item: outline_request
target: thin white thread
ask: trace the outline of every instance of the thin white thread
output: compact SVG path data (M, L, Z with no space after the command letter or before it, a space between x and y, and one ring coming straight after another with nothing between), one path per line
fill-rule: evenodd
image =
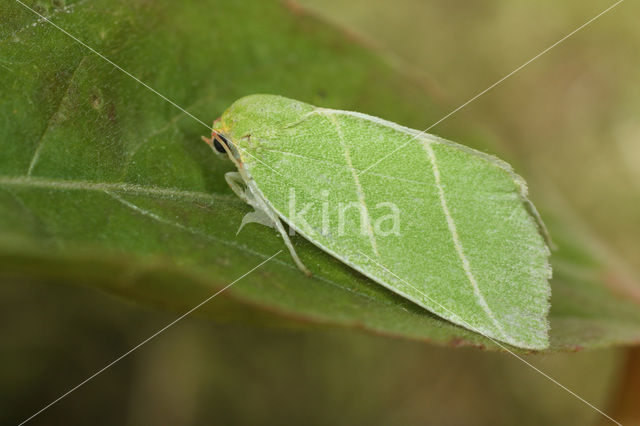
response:
M623 2L625 0L619 0L582 25L571 32L539 53L535 56L524 63L517 68L474 96L463 104L456 108L421 132L416 135L411 139L367 167L359 174L367 173L367 171L398 151L404 148L410 143L431 129L483 95L500 84L513 75L531 63L587 26Z
M344 169L344 164L337 163L323 159L316 158L287 151L284 151L270 148L266 148L262 147L261 150L271 152L278 153L287 156L287 155L309 161L325 164L340 169ZM415 184L424 185L429 185L429 183L421 181L393 176L386 175L374 172L369 172L370 175L376 176L387 179L401 181ZM354 167L354 171L358 172L358 169Z
M0 40L0 43L2 43L15 38L15 36L24 31L30 28L33 28L46 21L40 18L35 21L16 30L10 35L4 39ZM55 9L52 14L47 17L49 19L58 14L63 13L72 13L73 9L85 3L88 0L81 0L76 3L68 5L58 9Z
M267 164L253 155L248 151L240 146L236 146L238 149L266 167L275 173L286 179L283 175Z
M596 411L617 425L622 426L621 424L605 413L553 378L524 359L496 340L488 336L483 335L501 348L554 383ZM457 315L436 301L432 299L427 295L401 278L384 266L380 264L363 252L359 252L380 267L407 285L450 314L458 318L468 328L476 333L481 334L477 329L469 324Z
M133 79L137 82L169 103L209 129L211 129L211 126L207 124L180 106L170 99L160 93L156 90L133 75L100 53L82 41L72 35L46 17L24 3L20 0L14 0L65 34L113 66Z
M588 25L624 1L620 0L590 20L519 67L515 70L469 100L423 131L416 135L410 140L384 157L362 171L364 173L371 168L409 143L432 128L508 78L512 75ZM166 101L200 123L209 129L211 127L172 101L113 62L36 11L25 4L20 0L15 0L20 4L80 44L106 61ZM494 341L498 345L544 376L618 425L620 424L600 410L546 374L515 354L499 343ZM94 377L137 348L136 346L129 352L125 354L75 387L27 419L19 424L22 425ZM280 251L256 267L256 269L281 252ZM138 347L154 337L162 331L162 330L141 343ZM240 277L238 280L253 271L253 269L246 274ZM235 281L228 286L222 289L220 292L235 283ZM219 293L215 293L209 300L216 296ZM369 258L366 254L362 254Z
M240 280L266 263L282 252L280 249L279 251L256 266L207 298L168 324L163 327L147 338L102 368L74 387L69 390L59 397L26 419L19 423L20 426L26 423L64 398L94 378L124 358L151 340L177 323L230 287Z
M30 177L7 178L0 176L0 185L23 187L48 188L59 190L76 190L99 191L104 192L115 198L113 191L121 192L127 194L140 194L150 196L166 196L170 198L176 198L213 201L218 200L241 202L237 196L217 196L212 194L175 190L156 187L148 187L126 184L96 184L80 181L54 181ZM172 222L154 214L162 223L177 227L193 234L237 249L256 256L263 256L263 254L252 250L246 246L233 243L229 241L215 238L210 235L202 233L197 230L178 223ZM376 300L361 292L351 290L349 287L343 287L332 281L317 275L315 278L323 282L369 300ZM293 267L288 263L277 260L273 260L278 264L297 271L298 267ZM401 304L384 302L385 305L406 310ZM141 215L148 211L138 208ZM7 192L15 198L17 196L9 191ZM155 219L152 215L145 215Z

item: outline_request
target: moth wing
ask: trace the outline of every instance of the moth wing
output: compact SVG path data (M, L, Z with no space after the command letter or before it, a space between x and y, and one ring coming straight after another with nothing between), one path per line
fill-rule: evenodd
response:
M314 244L382 285L445 319L482 334L523 348L542 349L548 346L549 279L551 271L548 261L549 251L537 219L526 196L526 185L506 163L478 151L364 114L335 110L317 109L290 125L284 126L245 151L244 162L260 193L283 220ZM398 227L394 228L394 208L399 212ZM380 160L373 168L363 171Z

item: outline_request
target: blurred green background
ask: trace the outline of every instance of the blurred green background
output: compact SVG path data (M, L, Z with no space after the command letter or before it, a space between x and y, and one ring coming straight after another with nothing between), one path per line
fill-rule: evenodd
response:
M186 319L38 417L32 424L420 424L537 424L597 424L603 420L595 411L509 355L468 348L451 348L371 335L352 330L242 325L194 318ZM435 134L460 141L470 123L529 181L533 200L557 208L549 214L567 218L593 248L634 275L640 262L640 125L638 121L640 55L639 4L627 1L432 130ZM305 0L300 4L350 32L428 88L442 103L457 107L610 5L601 1L533 2L488 1L482 2L397 0L393 2L356 0ZM2 349L0 423L15 423L82 380L175 318L176 314L133 305L88 289L14 280L0 286ZM527 356L528 360L601 409L613 407L624 371L625 349L615 348L565 354ZM620 282L629 289L636 283Z
M640 91L638 68L640 41L636 19L640 12L638 2L623 2L482 97L433 129L433 133L449 136L469 121L485 127L495 138L501 153L528 177L534 198L555 192L567 206L578 214L597 237L608 242L616 254L632 265L640 265L640 246L636 243L640 230L640 129L638 121ZM614 3L594 0L558 2L547 0L531 2L486 1L482 2L398 0L392 3L357 0L348 2L304 0L306 4L335 21L363 34L374 43L429 76L442 95L454 106L460 105L598 14ZM553 192L546 186L554 184Z

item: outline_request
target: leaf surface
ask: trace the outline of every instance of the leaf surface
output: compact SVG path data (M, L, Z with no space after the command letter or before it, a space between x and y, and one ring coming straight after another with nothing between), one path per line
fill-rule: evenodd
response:
M180 311L190 308L284 247L274 230L251 224L236 238L235 231L249 209L233 195L222 178L232 165L216 159L198 137L209 130L11 0L0 5L3 22L0 35L0 268L3 276L76 283L107 291L134 301ZM234 100L250 93L275 93L334 108L358 110L420 128L438 119L447 111L417 82L394 70L361 45L348 41L343 34L278 3L255 1L219 2L132 2L109 0L79 1L53 7L37 1L28 3L56 23L208 124ZM316 276L306 280L284 253L243 279L205 307L202 313L220 319L278 323L292 319L362 328L375 332L442 343L496 346L488 339L442 320L360 275L299 237L293 243ZM552 282L551 343L553 350L636 342L640 336L640 315L637 302L606 282L616 282L617 271L576 243L575 235L562 235L564 224L551 222L551 231L561 249L553 257L556 274Z

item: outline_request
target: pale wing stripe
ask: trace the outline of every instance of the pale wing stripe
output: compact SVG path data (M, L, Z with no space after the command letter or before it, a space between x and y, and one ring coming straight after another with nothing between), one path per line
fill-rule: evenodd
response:
M479 158L501 169L509 175L518 189L518 194L522 201L526 206L547 245L554 246L545 225L535 207L528 198L528 190L527 185L524 179L516 173L510 165L504 161L494 156L437 136L403 126L393 122L359 112L317 108L304 116L316 113L332 113L338 115L345 115L360 118L368 121L409 135L422 142L435 143L449 146ZM361 173L370 173L371 164Z
M372 249L376 256L379 256L377 244L371 224L370 216L362 186L357 173L354 167L349 150L345 142L341 127L336 118L330 114L326 114L326 116L332 123L335 127L338 135L338 138L343 148L345 160L354 180L359 203L363 209L364 215L363 213L366 228L368 232L368 235Z
M377 117L358 112L352 111L339 110L324 108L317 108L306 115L317 113L317 114L334 115L343 115L350 116L366 120L373 123L413 136L418 136L416 135L424 136L425 139L429 139L435 142L442 143L439 139L427 133L423 133L417 130Z
M443 186L442 186L440 174L435 153L429 143L422 142L422 144L429 158L432 168L436 186L438 190L439 197L442 209L446 218L447 224L452 237L456 252L461 261L464 272L472 286L477 300L480 305L502 335L506 338L508 337L500 323L498 322L483 296L478 284L471 270L470 264L465 254L458 234L456 225L447 204Z
M404 126L400 125L396 123L373 116L358 112L350 111L326 109L319 108L317 109L339 115L345 115L360 118L379 125L401 132L414 137L418 140L424 143L425 140L434 143L450 146L461 150L465 152L481 158L493 164L509 173L512 177L520 185L524 185L523 191L523 195L526 195L526 185L521 177L517 175L509 164L494 156L437 136Z
M520 188L521 195L526 198L527 192L526 184L522 178L514 172L510 165L497 157L461 144L441 138L437 136L414 129L377 117L354 111L337 110L324 108L317 108L305 115L332 113L330 114L350 116L360 118L368 121L403 133L413 137L422 142L426 141L453 147L480 158L502 169L509 174ZM365 169L366 173L372 173Z

